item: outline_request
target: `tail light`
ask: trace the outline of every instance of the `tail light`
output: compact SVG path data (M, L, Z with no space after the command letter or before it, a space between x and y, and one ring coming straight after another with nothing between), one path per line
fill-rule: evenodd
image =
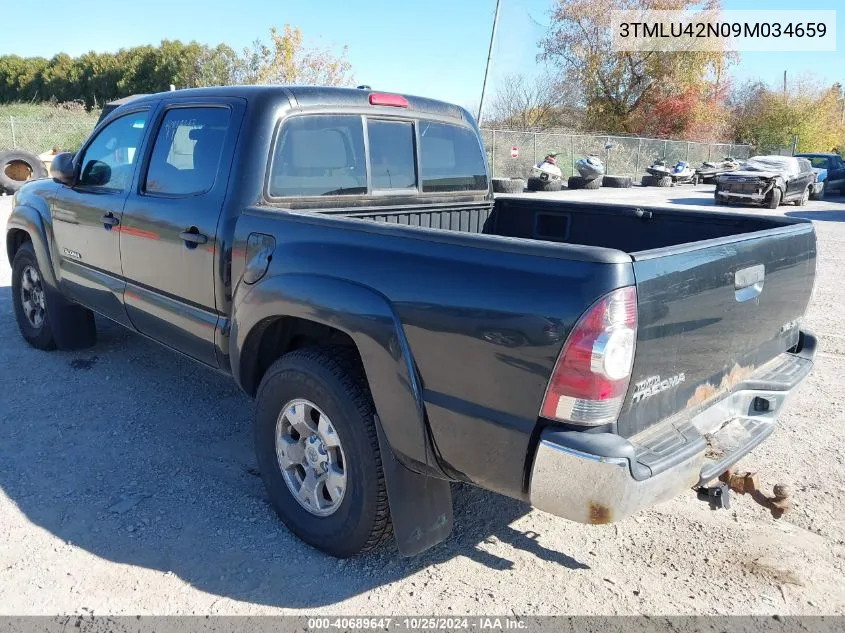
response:
M634 356L637 328L637 298L635 287L625 287L609 293L592 306L580 319L568 337L558 357L542 404L541 415L546 418L578 425L591 426L616 421L628 387Z
M371 93L369 96L369 102L371 105L375 105L397 107L401 107L405 108L409 107L409 102L404 96L395 94L383 93Z

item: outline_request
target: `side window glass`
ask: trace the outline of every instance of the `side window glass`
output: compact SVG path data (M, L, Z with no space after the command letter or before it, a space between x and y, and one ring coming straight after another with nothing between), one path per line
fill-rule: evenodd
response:
M284 123L275 146L267 194L273 197L342 195L366 194L367 183L362 122L360 116L346 115L315 115L311 116L294 116Z
M138 152L149 114L145 111L128 114L113 121L101 130L91 144L87 147L81 160L81 169L77 186L103 188L118 191L127 191L131 184Z
M156 136L143 190L149 193L171 195L200 195L211 190L216 180L230 119L230 109L222 107L192 107L188 108L174 108L166 112Z
M398 189L417 189L417 179L415 166L414 131L411 122L374 120L369 118L367 123L370 153L371 184L374 190Z

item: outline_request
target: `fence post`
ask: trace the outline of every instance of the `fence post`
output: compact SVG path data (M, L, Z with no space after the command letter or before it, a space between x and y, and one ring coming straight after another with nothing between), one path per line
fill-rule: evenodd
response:
M668 147L668 140L664 140L664 144L663 159L666 160L666 156Z
M686 162L689 163L690 155L690 143L691 142L687 141L687 145Z
M9 118L11 131L12 144L12 148L13 148L17 147L16 136L15 132L14 119L10 114Z
M495 127L492 131L492 137L491 160L491 167L490 165L491 173L491 178L495 177L496 150L496 132Z
M575 157L574 148L575 150L574 143L574 135L570 135L570 144L571 166L571 175L575 174Z
M638 147L636 155L635 164L635 171L634 176L636 177L639 173L640 156L642 149L642 138L638 138Z
M708 143L708 162L712 161L712 149L713 145L712 143Z
M538 161L537 160L537 132L533 132L532 134L533 138L533 165L536 165Z

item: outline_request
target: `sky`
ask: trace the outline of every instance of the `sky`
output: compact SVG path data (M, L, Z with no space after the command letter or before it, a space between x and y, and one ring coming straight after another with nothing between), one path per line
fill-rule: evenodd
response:
M49 57L61 51L75 56L90 50L107 51L169 39L194 40L209 44L224 42L239 50L257 38L266 38L270 26L289 24L301 27L306 40L323 45L347 46L356 81L379 89L433 97L471 107L479 102L496 0L230 0L146 0L140 3L110 2L105 10L99 5L74 2L50 2L49 13L42 19L20 19L17 28L0 30L0 54ZM786 69L789 78L812 76L827 84L845 80L845 0L723 0L724 9L837 9L837 52L820 53L742 53L740 62L730 70L737 80L758 79L778 86ZM503 76L516 72L531 74L539 72L537 43L546 31L553 0L502 0L488 91L490 95ZM0 0L0 15L11 16L28 8L18 0Z

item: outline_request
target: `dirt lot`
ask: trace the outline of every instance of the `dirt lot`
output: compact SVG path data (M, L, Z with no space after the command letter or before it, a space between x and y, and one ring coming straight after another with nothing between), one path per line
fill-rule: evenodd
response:
M780 210L814 219L820 243L817 292L806 323L821 336L821 347L815 372L786 410L774 435L743 464L761 471L766 486L785 481L796 489L795 509L779 521L747 497L735 497L731 511L712 511L691 492L618 525L591 527L566 522L508 499L468 487L455 488L455 533L450 540L419 558L401 560L392 546L367 557L341 562L316 553L286 532L268 506L252 460L249 402L228 379L193 364L109 323L101 323L97 347L79 353L44 353L28 348L19 336L13 316L7 259L0 260L0 612L7 614L262 614L269 613L396 614L784 614L845 613L845 392L842 385L845 372L845 198ZM712 186L694 188L581 191L555 194L572 199L616 200L627 203L712 208ZM11 198L0 198L0 221L4 226Z

